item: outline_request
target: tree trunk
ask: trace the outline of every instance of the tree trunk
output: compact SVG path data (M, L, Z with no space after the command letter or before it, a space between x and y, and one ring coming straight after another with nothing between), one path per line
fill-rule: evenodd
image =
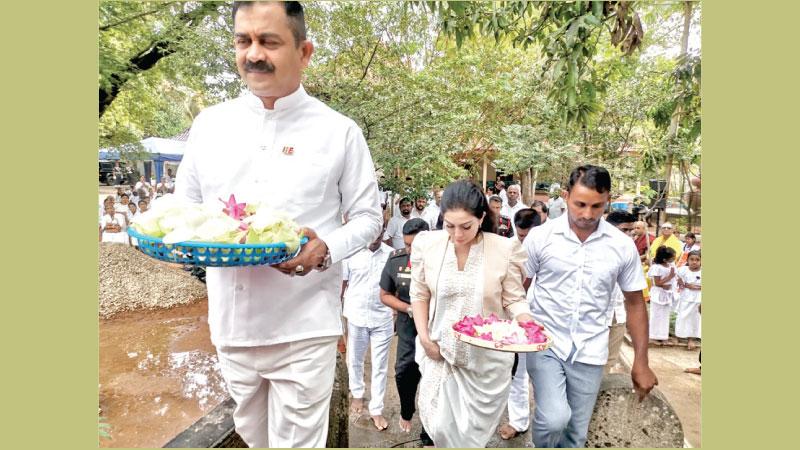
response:
M521 178L521 193L522 197L521 201L525 204L529 204L529 198L530 198L529 194L530 190L529 191L531 179L529 168L521 173L522 177Z
M531 205L535 199L536 189L536 185L538 181L537 179L538 177L538 169L539 168L535 169L533 173L531 187L532 185L532 193L529 205Z
M688 44L693 4L689 0L684 3L684 21L681 42L681 52L678 58L681 59L688 53ZM666 139L667 145L670 146L677 136L678 127L682 112L680 104L676 109L672 116ZM666 185L664 193L664 199L667 200L669 196L672 172L673 159L673 152L671 148L668 148L665 171L665 177ZM659 222L662 223L666 221L666 208L660 211L659 218Z

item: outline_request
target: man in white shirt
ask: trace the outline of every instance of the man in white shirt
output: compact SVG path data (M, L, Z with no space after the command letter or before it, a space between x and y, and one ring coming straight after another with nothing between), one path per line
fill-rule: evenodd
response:
M509 186L507 189L507 197L506 202L501 211L501 214L511 219L512 228L516 231L516 228L513 222L513 219L517 211L529 207L522 203L521 198L521 193L519 185L514 184Z
M505 188L505 184L502 180L498 180L495 185L495 194L493 195L497 195L500 196L503 201L503 206L507 205L508 203L508 198L507 193Z
M443 192L443 189L439 188L434 190L434 198L435 202L428 205L422 218L424 220L428 223L430 230L436 230L436 227L440 213L440 209L439 204L440 204Z
M532 289L532 313L554 340L549 350L528 354L527 369L533 382L535 405L532 436L535 447L584 447L590 419L599 390L608 349L608 316L612 308L611 295L617 283L623 292L627 316L627 327L633 341L634 357L631 373L633 385L641 401L658 382L649 365L647 356L648 334L648 319L642 293L646 285L635 246L629 237L602 219L609 197L611 179L607 169L586 164L577 168L571 173L566 198L568 213L533 229L526 238L524 245L529 255L526 285Z
M559 189L552 199L548 202L548 215L549 219L554 219L562 215L566 209L566 205L563 198L563 194L560 189Z
M392 217L388 223L383 237L384 239L384 243L395 249L399 249L404 248L403 234L402 233L403 225L410 219L413 206L412 201L407 197L405 197L400 200L399 204L400 214Z
M207 268L209 330L231 395L237 404L233 414L236 431L250 447L325 447L330 399L333 386L338 337L342 334L340 293L341 269L339 262L378 238L382 225L374 166L362 132L355 123L307 94L300 82L315 47L306 37L302 5L296 2L233 2L235 61L249 91L240 97L205 109L195 118L177 174L175 196L220 207L219 199L235 195L240 202L255 203L281 210L305 228L304 233L309 239L296 257L276 266ZM349 219L342 225L342 213Z
M411 218L423 218L427 211L427 202L428 202L427 198L421 196L416 198L414 202L414 206L411 212Z
M626 315L624 303L624 296L621 289L617 283L611 296L613 312L609 314L607 322L609 330L608 360L604 368L604 374L609 373L612 368L617 364L625 331ZM606 222L614 226L631 238L633 232L634 224L637 220L633 214L623 211L612 211L606 218Z
M387 377L389 348L394 333L392 309L380 302L380 279L388 258L393 251L391 247L381 242L380 237L367 247L344 261L342 280L343 315L347 320L347 360L349 379L349 387L352 395L351 410L357 414L363 410L364 384L364 356L369 346L371 355L371 393L368 410L375 427L381 431L388 427L388 422L382 415Z
M508 440L526 432L529 427L530 417L529 377L527 372L526 363L527 355L523 353L515 355L515 364L508 399L508 412L509 422L500 426L498 432L502 439ZM529 208L518 210L513 219L516 229L516 234L510 238L517 239L523 244L526 237L533 228L540 225L541 221L538 213Z
M137 182L134 187L134 190L147 189L151 186L145 181L145 176L142 175Z

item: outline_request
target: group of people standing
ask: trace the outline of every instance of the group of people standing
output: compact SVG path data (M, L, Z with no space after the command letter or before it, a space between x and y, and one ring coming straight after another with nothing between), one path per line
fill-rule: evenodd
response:
M499 429L502 437L508 439L529 429L529 379L533 386L536 405L533 421L533 439L535 446L584 446L591 414L609 354L611 325L626 324L634 342L635 359L631 377L643 397L657 382L647 363L648 317L642 291L646 286L636 247L630 235L636 218L630 214L618 221L620 213L603 218L610 189L610 176L604 168L587 165L574 169L565 195L565 214L552 219L518 201L519 186L508 187L509 205L496 205L499 196L487 196L472 181L456 181L445 188L437 204L440 229L419 218L409 218L412 203L400 200L400 215L389 220L389 227L403 220L402 248L393 252L389 244L396 244L388 230L367 248L344 263L343 308L348 322L348 361L353 410L363 409L363 359L368 340L372 348L372 395L368 411L379 431L389 426L382 415L391 331L391 318L394 310L398 343L395 375L401 406L400 428L410 430L417 392L424 444L448 447L484 447L508 407L510 422ZM498 316L523 322L536 319L554 339L551 350L517 355L475 347L458 340L450 327L461 318L477 314ZM383 317L381 327L365 328L353 323L375 316ZM499 211L515 210L512 221L506 222ZM354 278L371 286L352 286ZM508 238L498 231L506 228L510 231ZM354 265L364 273L353 274ZM376 265L366 264L367 259L376 260Z
M307 37L303 8L299 2L233 2L233 41L237 70L249 89L239 97L205 109L194 120L175 182L175 196L198 203L211 202L234 193L240 201L265 204L281 210L303 226L308 241L296 256L276 266L207 268L209 330L229 392L236 403L233 417L237 432L250 447L325 447L337 349L345 315L353 408L364 408L363 357L369 345L373 359L372 395L367 407L377 429L390 426L382 416L387 354L394 327L398 336L395 376L401 399L401 429L408 431L417 408L425 431L424 443L441 447L485 447L509 401L513 373L528 374L536 397L532 434L535 447L582 447L606 362L614 291L620 292L634 349L631 379L641 400L658 382L648 363L648 318L642 290L647 286L636 247L630 237L603 219L611 187L610 174L601 167L586 165L572 171L559 217L541 217L546 205L517 206L517 188L506 193L513 238L497 235L499 219L482 189L470 181L457 181L447 186L433 204L405 201L398 205L400 218L385 227L374 166L364 135L356 123L306 93L301 81L315 48ZM516 355L471 346L455 339L450 326L466 315L493 313L505 319L540 322L554 341L547 351Z
M174 183L170 169L167 175L163 176L161 182L154 186L152 183L146 181L142 175L137 183L131 185L128 190L118 186L116 195L109 195L104 198L99 213L99 241L104 242L110 242L137 246L136 239L128 236L127 229L135 217L148 210L150 202L154 199L174 192Z

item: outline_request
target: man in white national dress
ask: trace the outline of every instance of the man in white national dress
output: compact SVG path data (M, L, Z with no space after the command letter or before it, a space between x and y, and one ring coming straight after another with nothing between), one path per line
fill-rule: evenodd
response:
M210 338L217 349L221 370L237 407L233 414L236 431L250 447L325 447L329 405L333 386L337 340L342 333L340 296L341 269L339 262L378 238L382 223L374 165L362 132L355 123L306 93L300 81L315 48L306 36L303 8L298 2L233 2L234 42L237 69L250 90L237 98L205 109L194 120L175 182L175 195L197 202L214 203L233 194L240 200L281 209L300 224L309 240L296 257L275 267L259 266L207 269ZM349 219L343 226L342 213Z

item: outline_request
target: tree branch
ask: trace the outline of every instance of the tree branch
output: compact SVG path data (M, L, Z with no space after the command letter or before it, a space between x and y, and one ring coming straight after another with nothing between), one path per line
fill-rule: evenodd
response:
M178 15L177 24L164 32L161 36L169 36L172 30L179 27L183 31L175 37L163 37L152 42L147 48L128 60L128 68L107 75L111 86L99 88L99 116L101 117L117 96L125 84L138 73L151 69L162 59L175 52L179 43L186 37L186 31L196 27L207 15L216 10L219 2L203 2L201 6L189 12Z
M107 31L108 29L116 27L139 18L154 14L177 2L165 2L155 9L134 15L109 24L103 25L99 27L99 31Z

